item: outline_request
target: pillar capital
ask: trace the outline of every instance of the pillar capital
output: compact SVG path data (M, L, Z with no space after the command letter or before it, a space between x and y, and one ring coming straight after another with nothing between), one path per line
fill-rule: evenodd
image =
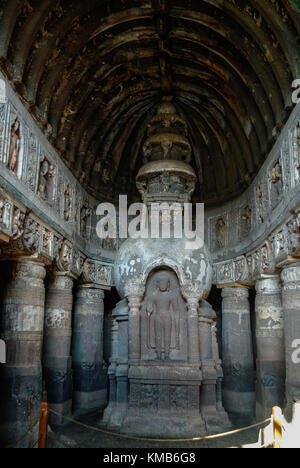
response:
M30 278L34 278L41 281L45 280L46 272L44 263L23 257L22 258L14 259L7 261L7 263L10 279Z
M77 295L77 300L82 300L90 304L95 303L102 302L105 296L105 294L104 290L92 284L80 284L78 287L76 295Z
M192 315L193 316L198 317L198 316L199 298L193 297L188 297L187 300L187 306L190 316Z
M286 290L296 290L300 289L300 262L298 263L294 263L285 265L281 273L281 277L283 284L283 289Z
M261 278L256 281L255 287L257 294L266 295L271 294L275 294L281 291L281 286L280 277L278 273L277 275L268 275Z
M129 308L129 314L132 315L136 315L139 311L140 306L143 300L143 296L128 296Z
M125 295L128 299L134 297L143 297L145 292L145 286L138 281L132 281L125 285Z
M222 289L222 297L225 298L233 297L242 298L248 298L249 296L249 287L241 285L225 285Z
M72 290L73 288L73 280L75 279L66 272L64 272L52 271L50 275L49 276L47 283L47 290L53 290L65 291Z

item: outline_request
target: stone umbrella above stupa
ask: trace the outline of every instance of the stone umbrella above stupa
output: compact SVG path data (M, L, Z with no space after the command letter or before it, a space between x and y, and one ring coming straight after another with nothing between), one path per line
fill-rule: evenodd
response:
M190 165L192 149L188 139L188 132L187 125L183 119L178 115L170 97L165 97L158 108L157 115L153 117L148 127L147 138L143 146L144 164L140 170L136 178L137 186L145 203L150 202L169 201L188 202L195 188L195 184L197 179L195 172Z
M139 171L136 178L137 187L142 197L144 203L148 208L150 225L151 221L150 206L164 203L180 205L183 210L184 203L189 203L195 188L197 177L194 170L190 165L192 149L188 139L188 130L186 122L178 115L171 98L165 97L159 106L157 113L152 119L148 127L147 136L143 148L144 164ZM204 243L194 246L184 234L179 239L171 229L171 238L152 238L149 234L148 238L129 238L121 245L115 261L115 282L120 295L124 297L125 284L142 277L146 278L152 268L165 267L173 269L176 273L181 283L189 280L199 283L202 297L206 298L210 291L212 283L212 264L210 254Z

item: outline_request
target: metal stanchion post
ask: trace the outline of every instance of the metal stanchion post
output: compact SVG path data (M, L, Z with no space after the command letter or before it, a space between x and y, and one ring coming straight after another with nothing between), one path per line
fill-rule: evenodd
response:
M47 395L45 391L43 394L43 401L40 406L40 418L39 431L38 448L46 448L47 440L48 421L49 411L49 404L47 401Z
M272 413L273 415L273 448L282 448L282 412L281 408L277 407L273 407Z

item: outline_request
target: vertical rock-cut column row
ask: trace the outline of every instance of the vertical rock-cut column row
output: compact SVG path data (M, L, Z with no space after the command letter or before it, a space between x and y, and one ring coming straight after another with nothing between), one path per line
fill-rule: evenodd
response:
M73 283L73 279L68 274L59 272L53 272L50 277L47 286L45 313L44 357L43 360L47 394L51 409L60 414L58 415L51 414L50 421L54 424L62 424L66 422L62 416L70 416L72 412L72 367L71 348L72 326Z
M222 307L223 324L222 331L222 357L224 373L224 382L223 391L224 405L225 409L237 422L250 421L254 418L255 410L255 386L254 363L252 338L250 318L249 292L246 287L238 286L236 287L224 287L222 291L223 302Z
M97 408L103 408L106 404L107 400L106 387L106 377L107 373L103 368L103 343L104 291L101 289L89 284L83 284L78 287L74 313L74 318L72 350L74 389L73 394L73 410L79 412L85 412Z
M12 445L27 448L37 440L37 429L29 430L39 421L39 409L42 396L42 368L41 364L44 316L45 295L44 280L46 273L44 264L23 259L15 261L7 262L6 269L7 282L4 289L1 319L1 333L0 338L4 340L7 348L6 364L0 366L0 446Z
M282 302L284 318L285 338L286 381L286 401L287 405L286 409L289 414L296 411L297 415L297 419L299 422L300 394L300 262L286 266L282 271L281 276L283 284L282 297ZM294 421L296 415L294 413Z
M256 298L255 302L256 318L257 367L256 402L256 415L258 420L262 420L269 417L272 413L272 407L277 406L283 407L285 380L284 330L281 293L281 286L279 276L275 275L261 279L256 282Z

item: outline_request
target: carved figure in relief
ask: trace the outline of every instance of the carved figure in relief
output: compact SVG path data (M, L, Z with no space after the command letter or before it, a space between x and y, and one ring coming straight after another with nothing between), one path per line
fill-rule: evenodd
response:
M110 269L109 267L101 266L98 270L98 277L99 281L102 281L106 283L109 283L110 273Z
M242 223L242 227L241 232L242 230L242 235L244 235L248 234L248 233L251 228L252 215L252 211L249 205L247 205L242 211L241 217Z
M88 206L83 205L83 206L80 213L80 232L83 237L86 237L88 233L88 224L91 211L86 207Z
M257 190L257 203L258 217L261 223L265 222L264 221L264 212L263 199L263 195L261 187L258 187Z
M281 194L283 189L282 172L282 168L280 163L278 160L272 170L272 183L271 190L272 204L273 208L276 205Z
M296 142L298 147L300 148L300 122L298 122L297 125L297 129Z
M216 234L217 244L219 248L224 248L225 246L225 238L226 234L225 230L226 226L225 220L223 218L219 218L217 221L216 226Z
M24 231L24 227L25 213L21 212L21 210L19 208L15 207L13 217L13 225L12 232L14 241L15 240L21 237Z
M45 159L41 162L40 168L39 183L38 192L41 198L44 200L50 201L52 198L54 185L53 187L54 167L47 161L49 160Z
M175 316L179 314L178 292L170 290L170 277L168 271L164 271L157 274L156 283L156 289L150 297L146 297L143 307L146 311L149 321L152 314L154 319L155 341L156 360L162 361L163 348L164 350L164 360L169 362L170 358L171 339L172 327L172 311ZM150 331L150 323L148 324L148 334ZM177 324L176 336L178 337L178 326ZM148 341L150 341L150 337L148 335Z
M40 237L40 226L34 219L30 218L28 218L26 222L25 233L24 231L23 240L24 245L28 250L33 251L37 251L39 247Z
M67 186L67 187L64 194L64 218L67 223L70 219L71 209L71 191L69 186Z
M6 229L8 228L9 222L9 205L6 199L0 199L0 226L5 228Z
M10 141L9 153L8 162L8 168L15 173L18 173L19 158L21 142L20 129L20 124L18 119L16 118L11 128Z

